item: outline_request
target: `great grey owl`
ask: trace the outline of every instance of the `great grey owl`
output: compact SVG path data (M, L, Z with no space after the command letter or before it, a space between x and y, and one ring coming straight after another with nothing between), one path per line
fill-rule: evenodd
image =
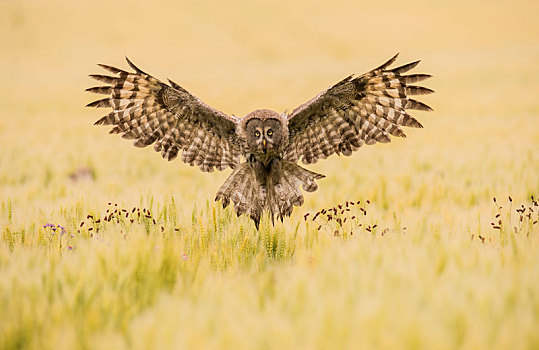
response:
M416 66L420 61L389 69L398 54L379 67L359 76L350 75L288 114L282 114L266 109L255 110L241 118L227 115L209 106L177 84L169 80L170 86L139 69L127 58L127 62L134 72L129 72L103 64L98 65L117 76L89 75L93 78L110 85L89 88L87 91L109 95L87 106L111 108L110 112L94 124L114 126L110 133L121 133L123 138L134 139L134 146L143 147L155 143L154 149L167 159L172 161L182 149L182 161L199 167L204 172L233 168L232 173L217 192L216 198L225 207L233 201L237 215L248 214L258 228L262 211L268 211L272 219L291 215L293 207L303 205L303 197L300 187L309 192L317 190L316 180L325 176L300 167L297 163L300 159L307 165L335 154L348 156L364 144L385 143L390 141L390 135L404 137L401 126L422 127L420 123L405 111L411 109L430 111L430 107L408 96L433 93L431 89L410 84L429 78L427 74L401 75Z

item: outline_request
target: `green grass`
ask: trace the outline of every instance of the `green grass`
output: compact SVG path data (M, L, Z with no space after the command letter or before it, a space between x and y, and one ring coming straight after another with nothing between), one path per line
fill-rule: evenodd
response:
M268 2L230 2L226 8L200 2L164 2L151 7L142 2L0 2L0 177L0 348L288 348L539 349L539 232L538 209L531 196L539 197L538 25L536 4L500 2L490 4L450 2L427 3L419 1L386 4L349 2L276 4ZM435 113L414 113L426 128L406 131L407 137L384 145L366 146L349 158L333 157L308 168L326 175L316 192L305 194L305 205L274 227L265 216L257 233L252 222L213 202L215 192L231 171L205 174L178 161L168 163L151 149L140 149L92 124L102 112L82 107L93 98L82 91L93 83L86 75L97 72L96 62L126 67L121 59L126 54L143 69L162 79L170 77L211 105L229 114L242 115L258 107L289 111L348 74L368 71L398 51L400 63L424 59L416 71L436 76L425 84L438 92L420 99L435 108Z
M125 211L119 206L106 206L110 212L86 214L77 207L66 209L56 217L67 229L64 235L41 225L19 229L9 224L3 230L0 266L2 273L0 301L3 313L11 316L2 321L2 344L4 348L29 347L163 347L198 346L315 347L358 345L392 347L534 347L539 340L535 331L539 309L537 290L539 237L536 223L538 206L532 204L533 213L528 219L528 207L516 231L502 221L503 231L444 234L434 227L422 234L408 228L372 229L370 214L354 208L351 212L363 216L351 226L353 234L330 234L335 229L322 219L320 229L309 219L290 232L279 223L274 229L266 219L257 233L248 219L236 219L232 211L210 206L183 219L172 199L138 217L138 208ZM502 209L500 218L507 220L508 211Z

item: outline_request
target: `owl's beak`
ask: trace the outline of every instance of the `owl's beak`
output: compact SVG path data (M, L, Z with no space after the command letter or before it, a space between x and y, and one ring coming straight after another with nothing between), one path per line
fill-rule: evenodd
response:
M267 150L266 143L266 139L263 139L262 143L263 145L263 151L265 154Z

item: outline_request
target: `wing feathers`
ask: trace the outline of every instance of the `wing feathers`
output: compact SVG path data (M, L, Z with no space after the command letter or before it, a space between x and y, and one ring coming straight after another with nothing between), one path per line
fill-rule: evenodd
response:
M103 64L99 64L97 65L108 71L115 74L119 74L121 76L128 75L129 73L125 71L118 68Z
M167 159L171 160L177 157L179 150L183 151L182 160L192 165L197 165L204 171L211 171L215 168L222 170L227 167L233 168L239 163L242 152L240 143L235 136L236 119L228 116L206 105L177 84L169 80L172 87L165 84L138 68L126 57L127 63L136 72L132 73L108 65L100 64L98 66L118 76L95 74L89 75L94 79L109 85L88 88L86 91L110 96L90 103L86 106L93 107L111 108L111 112L95 122L96 125L114 125L110 133L121 134L123 138L134 139L135 147L145 147L155 142L154 149Z
M427 105L421 102L417 101L413 99L408 99L406 104L404 108L413 109L427 111L433 111L433 109Z
M391 71L398 74L404 73L412 69L417 66L420 62L420 60L414 62L400 66L396 68L393 68Z
M108 84L114 85L118 82L122 81L120 78L103 75L95 74L91 74L90 77L101 82Z
M113 87L111 86L100 86L96 87L86 88L88 89L84 90L92 93L109 95L112 93L113 89Z
M417 86L406 86L406 94L409 95L424 95L434 93L434 90L425 87Z
M129 66L137 72L138 74L150 76L150 75L141 70L137 67L126 57L125 58Z
M422 128L421 124L407 113L406 109L433 111L430 107L419 101L410 98L409 96L430 94L435 91L422 86L408 85L428 79L432 75L424 74L401 75L417 66L420 60L391 69L387 68L396 61L398 54L379 67L355 78L350 75L305 104L295 109L288 117L290 134L290 140L284 156L286 161L296 161L300 159L305 163L313 163L334 153L338 154L349 155L364 144L385 143L390 142L390 136L405 137L402 127Z
M381 70L386 70L384 69L390 66L390 65L394 63L399 55L399 53L398 53L393 56L393 57L383 64L375 69L374 70L374 71Z
M406 75L401 77L401 78L405 84L408 84L422 81L428 79L432 77L432 75L426 74L412 74L410 75Z
M86 107L87 107L106 108L111 106L110 102L110 98L103 98L105 99L97 100L95 101L87 104Z

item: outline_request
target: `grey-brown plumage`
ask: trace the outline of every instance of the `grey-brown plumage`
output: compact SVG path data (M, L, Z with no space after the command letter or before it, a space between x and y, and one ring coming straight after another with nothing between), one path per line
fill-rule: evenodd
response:
M429 88L411 85L431 77L425 74L402 75L416 66L418 61L392 69L388 67L396 60L397 55L379 67L357 77L349 76L286 115L263 109L254 111L241 118L227 115L207 105L177 84L169 80L170 86L142 71L127 59L133 73L105 65L99 65L116 76L94 75L90 77L109 85L90 88L86 91L110 95L87 105L91 107L106 107L112 110L95 124L114 125L110 133L121 133L123 138L134 139L134 145L141 148L154 143L154 149L167 159L172 160L182 151L182 161L207 172L232 168L232 173L218 191L216 197L225 207L232 201L238 215L245 214L250 216L258 227L263 211L268 211L273 219L291 215L293 207L303 205L303 196L300 189L311 192L317 189L316 180L325 176L300 167L296 162L311 164L335 154L348 156L364 144L390 141L390 136L406 137L401 126L422 127L420 123L406 112L411 109L430 111L430 107L408 96L433 93Z

